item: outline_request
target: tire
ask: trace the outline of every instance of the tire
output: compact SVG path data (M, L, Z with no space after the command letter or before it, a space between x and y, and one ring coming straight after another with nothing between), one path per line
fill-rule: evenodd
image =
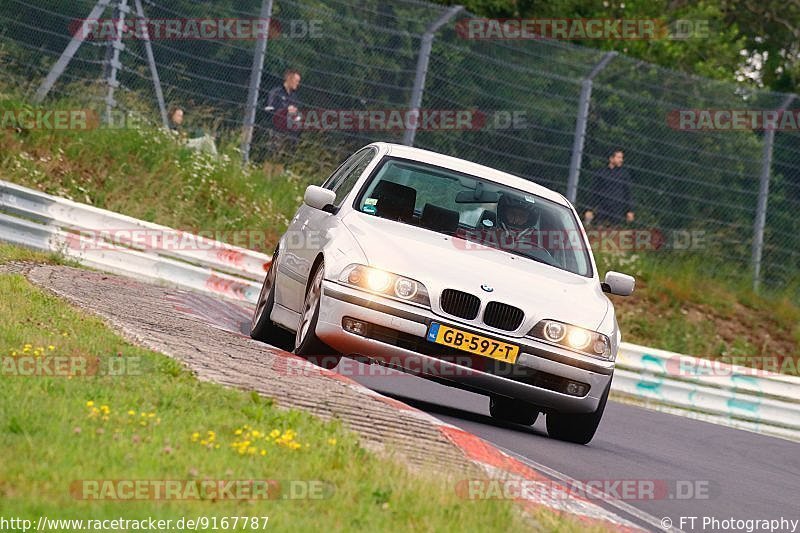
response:
M516 401L505 397L493 396L490 399L490 413L493 418L522 425L531 426L535 423L540 412L533 406L524 402Z
M590 413L580 414L548 413L546 420L547 431L549 436L556 439L579 444L587 444L592 440L602 418L607 401L610 388L610 383L604 392L596 411Z
M315 364L324 368L331 369L338 365L341 355L319 339L316 334L316 328L319 316L320 308L322 285L324 274L324 263L320 262L311 275L311 280L307 288L301 313L301 317L295 334L294 353L303 357Z
M250 337L255 340L271 344L283 349L291 349L292 345L291 334L273 323L270 318L271 313L274 306L275 293L274 289L277 271L277 259L278 251L276 250L262 286L250 326Z

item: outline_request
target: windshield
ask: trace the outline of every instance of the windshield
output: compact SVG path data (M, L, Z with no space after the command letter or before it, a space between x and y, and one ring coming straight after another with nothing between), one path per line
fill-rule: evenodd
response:
M365 186L356 202L356 208L363 213L416 226L455 237L465 250L486 251L486 247L502 250L584 276L591 276L590 261L577 220L569 208L528 192L507 187L488 180L409 160L387 158L379 167Z

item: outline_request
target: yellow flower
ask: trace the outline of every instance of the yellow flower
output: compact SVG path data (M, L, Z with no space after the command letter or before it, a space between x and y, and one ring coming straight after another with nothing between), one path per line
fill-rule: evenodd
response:
M146 416L149 418L153 418L155 417L155 413L150 413Z
M329 438L327 442L328 442L328 444L333 446L336 445L337 441L335 438Z
M267 455L266 454L266 450L265 449L261 449L260 451L260 455L263 456Z
M91 407L94 406L94 402L90 400L91 401L87 401L86 404L87 407Z
M269 436L274 439L275 438L276 438L280 435L280 431L276 429L275 429L270 432Z
M236 434L234 435L238 435L237 436L242 434L242 430L241 429L237 429L234 433Z
M53 345L48 345L48 349L51 351L54 351L55 350L55 346Z
M194 432L191 436L192 441L194 441L196 442L199 438L200 435L199 432Z
M134 410L130 410L126 413L131 416L135 416L136 412Z

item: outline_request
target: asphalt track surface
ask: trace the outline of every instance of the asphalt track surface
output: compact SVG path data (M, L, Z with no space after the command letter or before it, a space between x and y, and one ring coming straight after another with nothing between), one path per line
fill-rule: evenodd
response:
M618 502L607 503L598 498L598 503L648 529L660 531L663 517L670 518L674 528L686 531L732 531L723 521L731 518L745 520L800 520L800 444L785 440L609 401L599 429L592 442L584 447L547 438L544 416L540 416L534 426L526 427L501 422L489 417L488 399L484 396L448 387L399 372L388 376L364 371L362 376L352 376L361 384L423 410L446 422L475 434L536 467L543 468L553 476L586 482L601 487ZM648 480L656 486L655 498L649 498L646 490ZM703 517L719 519L719 523L703 522ZM626 494L624 482L634 489ZM692 528L691 516L697 517ZM793 531L790 527L776 531Z

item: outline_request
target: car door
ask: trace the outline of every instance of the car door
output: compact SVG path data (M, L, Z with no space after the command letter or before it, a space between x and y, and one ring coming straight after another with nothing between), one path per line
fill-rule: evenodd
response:
M281 305L297 312L300 310L305 296L305 290L315 258L327 243L329 228L338 223L338 219L330 213L315 209L303 203L290 223L281 241L278 275L279 279L276 288L276 301ZM338 208L352 189L360 176L377 153L377 149L370 147L357 152L349 158L323 183L323 187L333 190L337 195L333 206Z

